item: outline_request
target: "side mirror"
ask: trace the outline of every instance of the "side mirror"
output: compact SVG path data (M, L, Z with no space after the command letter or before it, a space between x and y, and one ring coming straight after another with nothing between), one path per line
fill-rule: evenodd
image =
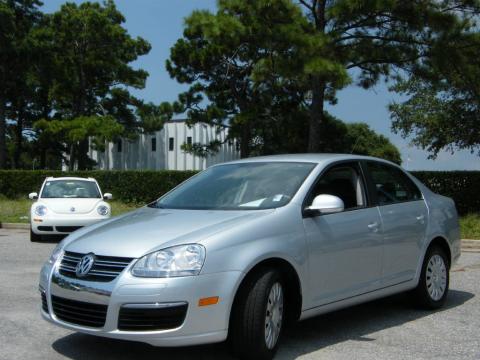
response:
M103 195L103 199L107 200L111 200L113 197L111 193L104 193Z
M34 200L38 199L38 193L34 192L33 192L28 195L29 199Z
M327 214L341 212L344 210L344 204L343 200L336 196L326 194L322 194L315 197L311 205L306 208L305 210L312 215L315 214Z

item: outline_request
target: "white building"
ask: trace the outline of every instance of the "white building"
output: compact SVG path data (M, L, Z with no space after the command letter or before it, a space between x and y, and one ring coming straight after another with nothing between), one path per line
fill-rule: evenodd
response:
M236 141L225 141L228 134L228 127L220 127L197 123L189 128L184 120L175 120L166 123L161 131L149 134L142 134L135 140L122 139L115 143L108 143L104 152L91 149L89 153L90 157L97 162L97 169L117 169L122 170L141 169L191 170L202 170L214 164L233 160L239 158L239 153ZM218 152L205 158L186 153L180 147L185 143L196 143L207 144L216 139L220 140L222 144Z

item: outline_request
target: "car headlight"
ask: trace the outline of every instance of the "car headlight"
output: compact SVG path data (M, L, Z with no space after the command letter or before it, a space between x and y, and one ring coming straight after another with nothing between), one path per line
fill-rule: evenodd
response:
M139 259L132 268L131 272L134 276L141 277L174 277L198 275L202 268L205 260L206 252L204 246L197 244L189 244L187 245L175 246L148 254Z
M62 255L63 251L63 241L62 241L55 247L48 261L50 264L54 264L61 255Z
M99 215L105 216L108 215L109 211L109 208L108 207L104 205L101 205L97 207L97 211Z
M34 209L35 214L39 216L43 216L47 214L47 207L43 205L38 205L37 207L36 205L35 211Z

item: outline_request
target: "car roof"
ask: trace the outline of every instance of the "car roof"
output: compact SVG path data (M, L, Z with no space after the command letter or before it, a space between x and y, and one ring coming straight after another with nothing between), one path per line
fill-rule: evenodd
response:
M298 154L288 154L264 156L240 159L225 163L224 164L257 162L305 162L321 164L327 164L333 162L347 160L371 160L384 162L395 166L399 166L387 160L368 156L349 154L323 153L302 153Z
M88 181L95 182L97 181L93 178L89 177L90 178L74 177L48 177L47 176L46 181L52 181L69 180L75 180Z

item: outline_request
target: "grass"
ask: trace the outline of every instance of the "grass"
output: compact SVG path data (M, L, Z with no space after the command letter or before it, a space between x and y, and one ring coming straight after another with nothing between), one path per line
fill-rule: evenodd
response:
M475 239L480 240L480 214L471 214L461 217L460 220L461 234L463 239Z
M3 198L0 198L0 222L11 223L29 223L29 214L31 203L33 202L27 199L11 200ZM464 239L476 239L480 240L480 214L470 214L460 218L461 236ZM138 204L128 204L117 201L109 201L112 208L113 216L115 216L142 206Z
M27 199L11 200L3 198L0 198L0 222L11 223L29 223L29 214L32 201ZM113 216L115 216L132 210L141 206L141 205L130 204L126 204L118 201L108 201L111 206Z

